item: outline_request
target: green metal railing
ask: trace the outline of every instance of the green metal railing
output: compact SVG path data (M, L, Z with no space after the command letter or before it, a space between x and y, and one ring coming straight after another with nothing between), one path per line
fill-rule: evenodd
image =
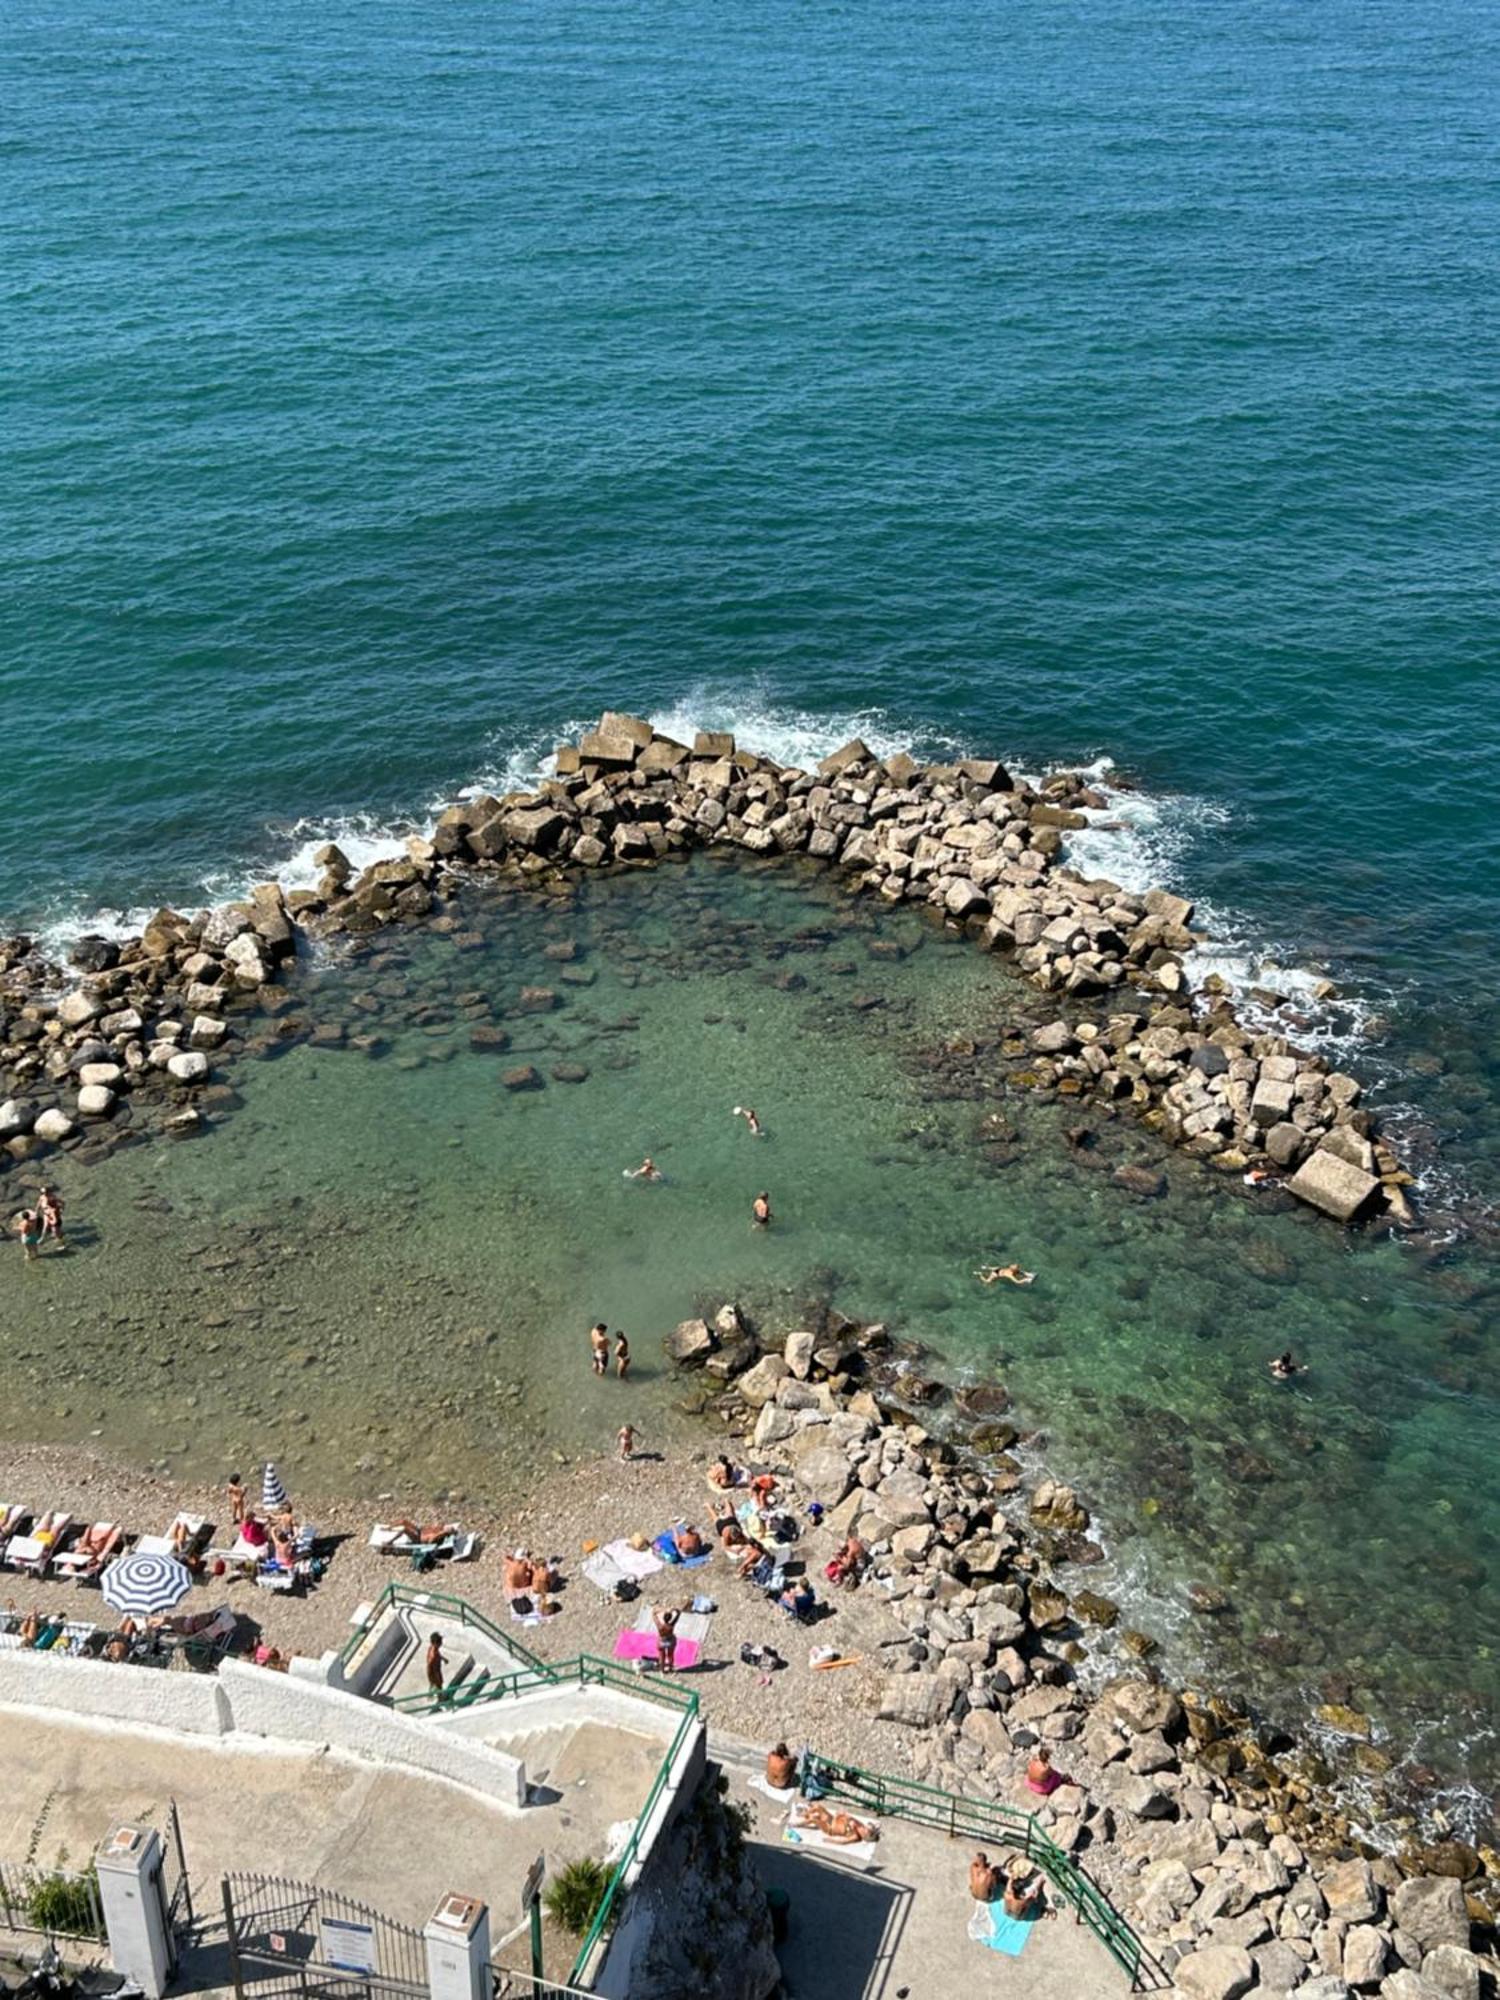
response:
M683 1709L674 1737L636 1821L627 1845L612 1874L604 1896L585 1937L568 1976L571 1983L582 1984L593 1953L612 1918L624 1888L627 1875L636 1858L642 1834L671 1778L681 1751L690 1733L698 1727L698 1695L675 1690L659 1684L652 1691L653 1698L669 1695L674 1704L681 1702ZM642 1692L642 1682L628 1674L620 1677L632 1683L632 1692ZM596 1667L607 1663L591 1662Z
M669 1784L686 1741L699 1724L699 1696L667 1680L644 1676L611 1661L584 1653L562 1662L543 1662L516 1646L500 1628L459 1600L392 1584L345 1650L350 1658L385 1607L396 1602L430 1610L482 1632L499 1646L525 1656L528 1664L509 1673L477 1675L471 1688L463 1682L440 1692L424 1689L396 1699L392 1708L408 1714L433 1715L504 1702L523 1694L566 1685L603 1686L680 1712L677 1727L569 1974L570 1987L578 1985L615 1914L644 1832Z
M386 1585L360 1625L354 1629L339 1655L340 1665L346 1670L384 1613L393 1606L430 1611L443 1618L480 1632L501 1648L524 1661L533 1673L543 1679L555 1678L554 1670L525 1646L461 1598L442 1592L402 1583L391 1583Z
M906 1779L878 1774L809 1752L804 1759L804 1771L815 1775L827 1793L885 1817L904 1819L949 1835L1016 1847L1040 1868L1078 1920L1094 1932L1130 1979L1132 1992L1160 1979L1160 1969L1126 1920L1074 1860L1053 1841L1030 1812L995 1801L970 1798Z

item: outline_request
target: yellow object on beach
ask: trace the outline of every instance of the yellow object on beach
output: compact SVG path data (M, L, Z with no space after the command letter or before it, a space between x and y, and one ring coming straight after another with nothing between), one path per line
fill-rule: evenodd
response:
M628 1537L628 1543L630 1547L638 1552L644 1552L649 1546L648 1538L639 1532Z

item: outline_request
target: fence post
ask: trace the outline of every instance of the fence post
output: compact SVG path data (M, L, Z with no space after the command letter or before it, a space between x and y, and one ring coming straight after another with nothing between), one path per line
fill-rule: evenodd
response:
M150 2000L161 2000L176 1964L162 1879L162 1848L156 1829L119 1824L106 1836L96 1855L99 1895L112 1965L128 1980L136 1981Z
M429 2000L491 2000L490 1929L488 1906L480 1900L460 1894L445 1895L424 1929Z

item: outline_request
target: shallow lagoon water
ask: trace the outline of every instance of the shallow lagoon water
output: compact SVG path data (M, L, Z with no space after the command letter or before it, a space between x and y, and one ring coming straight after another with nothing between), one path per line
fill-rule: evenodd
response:
M659 1344L675 1321L731 1298L783 1331L821 1301L931 1347L942 1375L1004 1381L1055 1469L1074 1478L1096 1510L1110 1560L1087 1580L1119 1594L1180 1672L1199 1666L1285 1715L1307 1699L1350 1701L1444 1769L1492 1785L1495 1749L1481 1730L1498 1688L1500 1436L1468 1252L1426 1266L1398 1243L1349 1238L1162 1149L1136 1126L1013 1087L1000 1040L1044 1007L1006 968L917 916L856 901L819 874L712 855L548 898L466 889L453 935L405 931L325 949L297 974L283 1018L374 1040L372 1050L301 1040L231 1071L241 1102L198 1139L125 1148L93 1169L66 1163L75 1253L11 1272L0 1342L10 1436L88 1441L208 1476L274 1454L296 1484L427 1502L441 1494L514 1495L552 1454L607 1450L624 1415L668 1449L689 1432ZM631 1333L636 1364L628 1385L590 1375L585 1330L596 1316ZM979 1286L976 1263L1014 1257L1039 1273L1031 1290ZM1165 1168L1168 1194L1142 1201L1110 1178L1128 1160ZM1291 1388L1270 1382L1264 1361L1287 1341L1312 1357L1313 1373ZM1222 1590L1229 1609L1207 1618L1187 1610L1190 1583ZM471 1030L501 1024L511 1037L504 1052L471 1048ZM668 1175L660 1187L623 1177L649 1151ZM504 1072L533 1062L544 1087L507 1092ZM773 1194L774 1228L749 1226L758 1187ZM767 1129L757 1141L731 1112L754 1104ZM550 988L556 1006L532 1012L526 987Z

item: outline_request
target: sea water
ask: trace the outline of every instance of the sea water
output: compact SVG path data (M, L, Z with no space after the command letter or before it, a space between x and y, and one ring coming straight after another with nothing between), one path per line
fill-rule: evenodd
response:
M1347 1243L1308 1219L1258 1215L1169 1162L1170 1196L1138 1211L1041 1138L992 1185L1036 1212L1033 1292L963 1303L973 1205L967 1181L887 1211L862 1250L868 1312L903 1311L961 1367L982 1329L1035 1342L1019 1383L1090 1490L1113 1491L1136 1587L1172 1594L1172 1517L1284 1646L1290 1623L1323 1673L1371 1674L1457 1737L1491 1683L1497 1152L1497 604L1492 542L1498 16L1454 1L1099 1L1029 12L958 0L927 6L512 5L130 8L29 0L9 13L0 324L8 365L0 647L0 911L57 937L167 899L191 906L276 870L294 880L329 830L366 854L464 784L534 775L567 727L613 703L806 760L858 727L876 746L999 753L1023 769L1109 760L1122 788L1075 849L1081 865L1193 894L1215 942L1203 965L1293 991L1296 1026L1367 1077L1421 1175L1431 1233L1412 1246ZM568 1438L572 1403L530 1379L531 1332L451 1366L449 1342L493 1333L478 1285L494 1222L449 1090L469 1067L460 1039L415 1069L301 1048L245 1080L246 1108L200 1148L123 1155L80 1190L124 1298L115 1327L80 1257L97 1396L55 1391L29 1290L9 1324L35 1355L6 1376L38 1433L96 1427L143 1450L251 1435L262 1376L335 1459L328 1408L362 1393L356 1327L330 1284L315 1339L289 1332L321 1270L393 1274L449 1216L441 1254L399 1281L455 1303L429 1330L398 1313L412 1403L524 1392ZM490 1265L537 1326L563 1308L555 1216L574 1215L573 1256L610 1246L590 1292L636 1286L624 1231L635 1187L586 1196L591 1119L606 1118L610 1158L647 1145L620 1069L504 1108L548 1166L545 1202L522 1194ZM816 1022L808 1088L830 1133L896 1113L945 1125L894 1011L830 1042ZM240 1260L203 1285L215 1353L195 1419L169 1361L144 1396L134 1330L187 1245ZM652 1318L792 1250L713 1232L684 1230L702 1270L614 1308ZM1314 1353L1309 1384L1261 1405L1245 1374L1287 1337ZM899 968L911 1008L968 973L934 940ZM362 1125L374 1146L321 1236L320 1150L357 1153ZM407 1187L387 1187L382 1119L407 1104ZM1286 1255L1287 1280L1241 1269L1235 1232ZM1235 1438L1279 1468L1271 1481L1220 1477ZM440 1423L434 1470L466 1477L453 1426ZM367 1418L399 1427L389 1375ZM1110 1293L1123 1256L1147 1298ZM674 993L642 990L643 1025Z

